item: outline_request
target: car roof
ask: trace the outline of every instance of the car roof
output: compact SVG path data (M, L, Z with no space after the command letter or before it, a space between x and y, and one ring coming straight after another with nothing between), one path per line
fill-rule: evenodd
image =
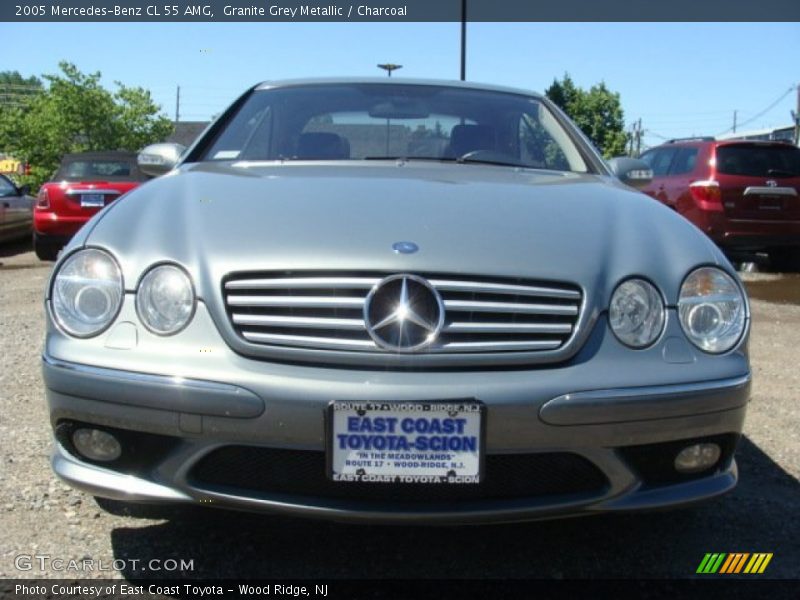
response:
M691 147L707 145L721 146L740 145L767 146L782 146L795 147L791 142L779 140L765 140L729 139L699 138L688 138L686 139L680 139L670 140L648 149L648 151L658 148L677 147L683 147L687 146Z
M541 94L525 89L481 83L449 80L390 77L334 77L330 78L312 78L265 81L255 86L257 90L306 85L364 84L398 85L439 86L467 89L491 91L517 94L542 98Z
M779 140L758 140L736 139L727 139L725 140L717 140L716 142L717 146L740 145L769 146L796 147L791 142Z

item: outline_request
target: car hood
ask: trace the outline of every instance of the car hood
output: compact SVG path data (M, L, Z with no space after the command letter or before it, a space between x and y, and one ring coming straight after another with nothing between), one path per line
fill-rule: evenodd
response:
M720 255L703 235L680 216L650 198L607 177L470 164L353 162L345 163L206 163L186 165L133 191L98 216L77 242L109 249L120 261L128 289L134 289L141 274L156 261L175 261L185 266L193 276L200 296L219 293L221 279L229 272L267 270L324 270L467 274L571 282L580 286L603 307L619 279L638 274L656 280L672 305L684 275L697 264L720 262ZM397 241L412 241L420 247L415 254L396 254L391 247Z

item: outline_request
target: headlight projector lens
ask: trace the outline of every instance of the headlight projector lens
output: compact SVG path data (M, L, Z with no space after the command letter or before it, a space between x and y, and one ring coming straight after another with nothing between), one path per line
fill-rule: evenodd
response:
M664 325L665 318L662 298L657 289L647 281L640 279L630 279L619 285L613 293L609 309L609 320L613 332L622 343L635 348L643 348L652 344L660 335Z
M91 337L103 331L115 318L121 305L123 296L123 282L121 272L115 260L104 251L94 248L79 251L70 256L60 267L54 279L51 297L51 304L54 316L61 328L71 335L78 337Z
M137 310L140 318L146 327L154 333L161 335L172 335L183 329L191 319L195 306L195 296L192 283L187 273L182 269L174 265L165 264L154 267L145 276L140 283L136 298Z
M686 279L681 288L678 306L679 319L686 336L699 348L710 353L722 353L732 348L741 337L745 328L746 318L745 299L740 288L731 276L719 269L711 267L703 267L692 272Z

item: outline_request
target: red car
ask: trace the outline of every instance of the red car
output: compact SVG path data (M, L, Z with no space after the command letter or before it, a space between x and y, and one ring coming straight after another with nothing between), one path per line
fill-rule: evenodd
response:
M723 249L732 253L767 251L774 267L780 270L797 270L800 266L800 148L784 142L739 141L716 141L712 137L672 141L647 151L641 158L649 164L654 174L653 180L643 191L685 216Z
M138 168L135 153L123 152L96 152L65 155L51 181L40 187L34 211L34 230L33 239L36 255L43 260L55 260L60 250L88 219L105 206L148 179Z

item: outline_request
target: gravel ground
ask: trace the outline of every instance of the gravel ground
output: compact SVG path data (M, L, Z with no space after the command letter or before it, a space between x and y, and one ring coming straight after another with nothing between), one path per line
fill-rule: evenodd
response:
M194 571L181 574L190 577L336 578L447 577L684 577L692 575L705 552L774 552L767 574L778 579L800 577L800 484L800 370L796 367L800 342L800 279L746 273L758 296L794 299L797 304L752 300L754 323L751 345L754 376L754 392L738 457L742 482L733 493L710 503L677 511L496 526L437 528L354 526L197 509L174 513L160 520L133 516L112 505L117 515L102 510L91 496L73 490L56 480L49 469L50 433L39 366L43 334L42 293L51 265L40 263L24 245L0 247L0 528L0 577L87 577L93 573L59 572L51 568L21 572L14 567L18 555L47 555L77 560L89 558L109 564L119 558L193 560ZM116 577L136 577L130 569L111 574ZM95 577L109 577L109 572L94 572ZM789 288L775 296L774 287Z

